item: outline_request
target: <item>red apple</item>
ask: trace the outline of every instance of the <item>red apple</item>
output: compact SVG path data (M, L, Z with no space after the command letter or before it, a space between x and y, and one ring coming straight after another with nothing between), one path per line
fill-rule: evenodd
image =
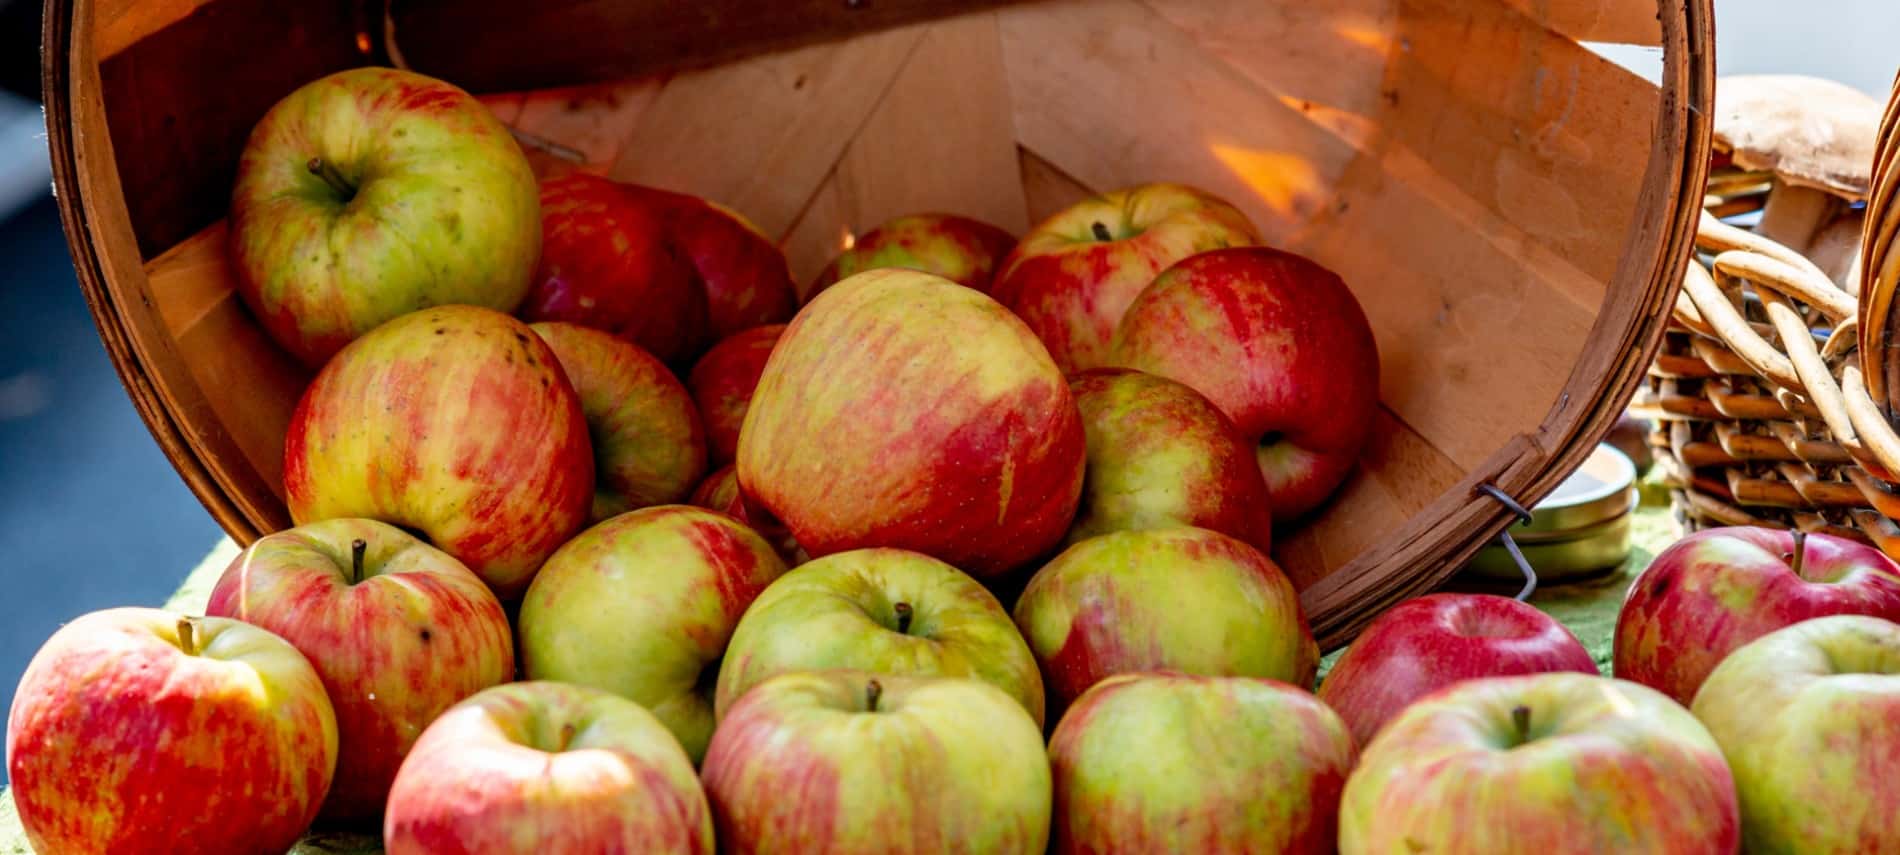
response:
M1343 717L1358 745L1368 745L1376 732L1407 705L1439 689L1467 679L1561 671L1600 674L1591 655L1568 629L1538 608L1507 597L1477 594L1437 593L1409 600L1379 615L1336 662L1319 688L1319 697Z
M1043 855L1047 847L1052 786L1040 728L1009 695L983 682L963 678L910 677L845 670L788 673L759 684L728 710L707 753L703 778L716 821L721 851L733 855L756 853L826 853L832 855L932 855L942 853Z
M1150 673L1121 675L1104 680L1083 694L1056 727L1048 743L1056 801L1052 853L1331 853L1335 851L1339 798L1354 761L1353 741L1340 717L1307 692L1272 680Z
M501 605L478 577L450 556L389 525L371 520L331 519L260 538L230 563L210 594L206 614L245 621L281 636L309 658L334 706L339 739L335 778L322 809L324 817L345 822L379 818L399 764L423 729L444 710L481 689L514 679L515 667L512 632Z
M814 557L865 547L893 547L923 552L979 577L996 577L1032 560L1059 542L1077 508L1085 460L1083 431L1071 392L1047 352L1023 323L986 295L922 272L888 268L860 274L827 290L793 320L769 358L740 435L737 466L744 493L786 524L800 545Z
M1877 549L1841 538L1820 534L1799 536L1788 531L1754 527L1727 527L1700 531L1683 538L1660 553L1631 586L1618 619L1612 652L1615 676L1649 685L1687 705L1713 669L1729 654L1754 639L1786 626L1824 615L1859 614L1900 621L1900 568Z
M1358 302L1340 277L1302 256L1267 248L1240 248L1201 253L1166 270L1129 307L1116 336L1113 363L1177 380L1199 391L1231 417L1244 436L1258 445L1257 457L1267 485L1276 522L1292 521L1323 503L1355 465L1372 428L1378 407L1379 363L1373 332Z
M540 198L543 224L542 252L533 287L520 313L529 321L564 321L605 330L633 342L671 365L686 365L709 344L712 334L705 288L689 259L669 240L666 216L623 185L588 173L573 173L542 182Z
M706 353L694 366L688 378L688 385L705 426L710 464L716 466L731 462L736 454L739 432L765 364L785 328L784 324L774 324L745 330L722 341Z
M6 739L10 794L28 843L39 853L284 853L316 816L331 779L337 755L336 720L317 673L294 647L263 629L223 618L192 618L153 609L121 608L90 613L63 626L33 657L13 698Z
M692 397L666 366L638 346L597 330L566 323L546 322L531 327L550 346L577 393L589 428L596 475L590 522L597 522L637 508L678 502L688 496L706 470L706 441Z
M715 851L711 815L691 762L664 725L640 705L602 690L554 682L521 682L486 689L445 712L422 735L397 775L383 825L387 855L587 855L610 852L711 854Z
M1064 210L1031 230L1004 260L991 293L1020 316L1046 345L1058 366L1067 374L1110 364L1111 344L1125 310L1162 270L1196 253L1218 248L1259 244L1257 233L1244 214L1226 202L1202 190L1177 184L1150 184L1092 197Z
M391 68L363 67L330 74L296 89L270 109L252 130L239 161L231 198L229 244L238 293L274 340L314 369L356 337L406 312L433 305L475 304L510 313L527 295L541 237L534 173L510 133L480 102L452 84Z
M1254 457L1254 448L1219 409L1193 389L1161 377L1120 369L1094 369L1070 382L1085 430L1088 463L1080 509L1067 537L1069 544L1111 531L1183 526L1206 528L1243 540L1264 553L1270 549L1272 522L1266 485Z
M927 272L980 291L989 292L995 271L1017 242L1009 232L979 220L948 214L919 214L894 218L857 237L814 279L805 295L806 302L838 281L870 269L905 268Z
M795 567L809 560L809 556L800 548L784 524L753 502L747 501L740 488L735 466L728 464L705 479L695 491L690 503L696 506L719 511L735 518L749 526L767 540L789 567Z
M626 186L664 219L668 238L694 267L705 291L712 339L727 338L749 328L788 321L797 309L797 296L784 255L775 242L739 213L707 199L636 185Z
M519 595L543 561L586 522L593 493L594 461L581 404L552 351L526 324L498 312L469 306L445 306L409 313L357 339L327 363L296 404L286 436L285 486L290 514L296 524L341 517L373 518L411 529L468 566L504 599Z

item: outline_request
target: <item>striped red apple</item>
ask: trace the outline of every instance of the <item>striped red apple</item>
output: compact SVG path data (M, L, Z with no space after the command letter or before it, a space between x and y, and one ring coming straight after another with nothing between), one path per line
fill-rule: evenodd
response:
M730 463L736 455L740 430L768 358L786 327L782 324L772 324L744 330L718 343L693 366L687 381L705 428L709 463L716 467Z
M1016 237L999 227L971 218L950 214L930 213L901 216L885 222L856 237L810 284L804 295L806 302L836 282L873 268L904 268L930 273L979 291L990 292L995 272L1016 243Z

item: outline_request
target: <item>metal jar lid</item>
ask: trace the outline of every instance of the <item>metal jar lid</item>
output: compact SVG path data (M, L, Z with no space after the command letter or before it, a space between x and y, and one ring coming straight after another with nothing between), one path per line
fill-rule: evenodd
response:
M1559 581L1590 575L1619 566L1626 559L1630 548L1629 516L1638 502L1635 465L1624 453L1607 444L1600 444L1577 470L1533 509L1531 521L1515 523L1508 530L1542 580ZM1495 543L1482 548L1465 568L1468 573L1487 578L1518 580L1522 575L1505 549Z

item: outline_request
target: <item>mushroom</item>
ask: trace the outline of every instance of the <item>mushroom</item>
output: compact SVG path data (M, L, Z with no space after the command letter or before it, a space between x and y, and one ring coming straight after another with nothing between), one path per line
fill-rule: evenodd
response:
M1793 75L1737 75L1718 80L1712 129L1715 147L1741 169L1772 173L1773 181L1757 232L1807 256L1818 249L1824 257L1811 258L1850 293L1859 289L1853 261L1858 258L1861 212L1850 207L1867 196L1883 104L1863 92L1833 81Z

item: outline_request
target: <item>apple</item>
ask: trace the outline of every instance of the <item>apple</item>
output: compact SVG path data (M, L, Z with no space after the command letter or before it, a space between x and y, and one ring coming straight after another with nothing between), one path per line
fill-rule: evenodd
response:
M275 342L313 368L358 336L408 311L436 305L471 304L512 312L526 296L541 241L535 177L508 129L468 93L439 80L397 69L364 67L338 72L305 84L278 102L254 125L239 160L229 213L229 247L238 293Z
M292 645L263 629L223 618L192 618L156 609L118 608L88 613L63 626L36 652L17 688L8 719L6 749L10 794L28 844L39 853L103 853L165 851L280 854L290 847L316 816L332 777L338 750L336 719L316 670Z
M1183 526L1206 528L1243 540L1263 552L1270 548L1272 524L1266 485L1254 457L1254 447L1219 409L1193 389L1167 379L1123 369L1095 369L1073 378L1070 385L1081 416L1087 445L1087 467L1080 508L1065 541L1072 543L1111 531Z
M906 268L930 273L979 291L989 292L995 271L1015 245L1016 238L1003 229L975 219L949 214L920 214L896 217L857 237L812 281L804 297L808 301L836 282L866 270L884 268Z
M1034 575L1016 603L1013 616L1041 668L1050 692L1059 705L1068 704L1100 680L1119 673L1168 670L1196 675L1263 677L1310 688L1320 656L1291 582L1269 558L1240 540L1205 529L1175 528L1115 532L1084 540L1066 549Z
M706 470L706 440L692 396L664 364L638 346L598 330L561 322L542 322L530 326L551 348L578 396L591 440L596 478L589 522L597 522L637 508L678 502L688 497Z
M542 182L540 190L543 234L541 258L533 276L534 286L520 312L529 321L565 321L608 331L641 347L670 365L687 366L710 342L712 334L705 288L690 260L669 240L665 215L626 186L596 175L576 172Z
M1039 727L1007 693L978 680L943 677L911 677L843 670L784 674L762 682L731 707L712 740L701 775L714 815L722 852L869 855L873 853L1044 853L1048 842L1052 781Z
M771 324L742 331L720 342L703 355L692 369L687 382L705 427L710 463L716 467L731 462L736 455L739 432L767 360L785 329L784 324Z
M284 471L287 504L294 524L341 517L373 518L407 528L464 563L505 600L519 595L543 561L585 524L593 494L594 459L580 402L552 351L526 324L495 311L472 306L443 306L406 314L355 340L329 362L306 389L293 412L287 432Z
M1900 801L1900 777L1894 768L1900 756L1900 625L1865 615L1836 615L1810 619L1763 635L1733 652L1714 669L1694 699L1693 710L1720 745L1733 772L1740 803L1743 844L1747 852L1856 853L1900 850L1900 832L1892 822Z
M784 255L775 243L740 213L710 200L642 185L626 185L634 196L659 214L665 225L668 239L694 268L703 285L713 340L724 339L749 328L788 321L797 309L797 296Z
M450 556L383 522L333 518L270 535L256 541L229 564L211 591L205 614L244 621L268 630L290 642L314 666L335 711L338 745L334 782L322 807L323 817L345 823L379 818L398 766L425 726L444 710L481 689L514 679L515 663L512 630L499 602L478 577Z
M1299 255L1261 247L1217 250L1194 256L1164 271L1129 307L1116 334L1112 364L1175 379L1201 392L1233 420L1244 437L1257 444L1257 459L1266 481L1276 523L1297 519L1321 504L1352 470L1371 432L1379 403L1379 359L1373 332L1358 302L1342 280L1327 269Z
M663 724L640 705L602 690L535 680L486 689L448 710L425 731L398 772L384 819L384 846L388 855L557 855L608 852L712 854L714 842L710 812L690 760Z
M1739 837L1736 790L1717 743L1689 712L1658 692L1638 684L1596 676L1561 672L1470 680L1439 691L1407 708L1364 748L1341 798L1339 853L1429 852L1459 855L1648 852L1681 855L1736 852Z
M736 469L745 494L787 525L799 544L813 557L867 547L893 547L923 552L979 577L994 578L1037 558L1060 541L1077 509L1085 463L1084 435L1075 403L1060 371L1027 327L994 299L917 270L886 269L863 272L827 290L794 318L767 361L740 434Z
M1339 799L1354 760L1354 743L1341 718L1306 691L1267 679L1149 673L1120 675L1103 680L1083 694L1061 719L1048 742L1054 787L1053 853L1139 852L1274 853L1334 853Z
M796 567L808 561L809 557L798 545L782 522L772 517L755 503L747 501L740 488L735 466L728 464L706 478L696 489L691 499L692 505L725 513L746 524L768 541L789 567Z
M1618 617L1613 644L1614 675L1650 686L1687 705L1721 660L1749 641L1786 626L1826 614L1862 614L1900 621L1900 567L1878 550L1843 538L1754 527L1721 527L1693 533L1662 551L1631 585Z
M608 690L641 704L664 723L696 763L702 756L713 729L713 691L720 661L740 616L766 586L787 571L784 563L762 537L735 519L706 509L675 505L648 508L621 515L588 529L563 546L538 573L523 600L519 618L524 669L527 679L569 682Z
M886 548L851 551L818 558L781 576L763 591L739 620L718 675L714 707L721 720L745 692L770 677L786 672L841 668L911 676L969 677L989 682L1018 700L1040 728L1044 713L1044 687L1033 656L997 599L978 582L948 564L918 553Z
M1482 594L1436 593L1407 601L1380 614L1336 661L1319 688L1318 696L1340 714L1350 728L1357 745L1367 745L1383 725L1417 699L1454 683L1476 678L1564 671L1600 675L1594 660L1575 635L1549 615L1528 604L1506 597Z
M1154 183L1100 195L1079 202L1032 229L1003 261L992 290L993 296L1020 316L1045 344L1062 372L1073 373L1110 364L1111 346L1125 310L1162 270L1192 255L1217 248L1254 245L1261 242L1253 225L1237 208L1207 192L1180 184Z

